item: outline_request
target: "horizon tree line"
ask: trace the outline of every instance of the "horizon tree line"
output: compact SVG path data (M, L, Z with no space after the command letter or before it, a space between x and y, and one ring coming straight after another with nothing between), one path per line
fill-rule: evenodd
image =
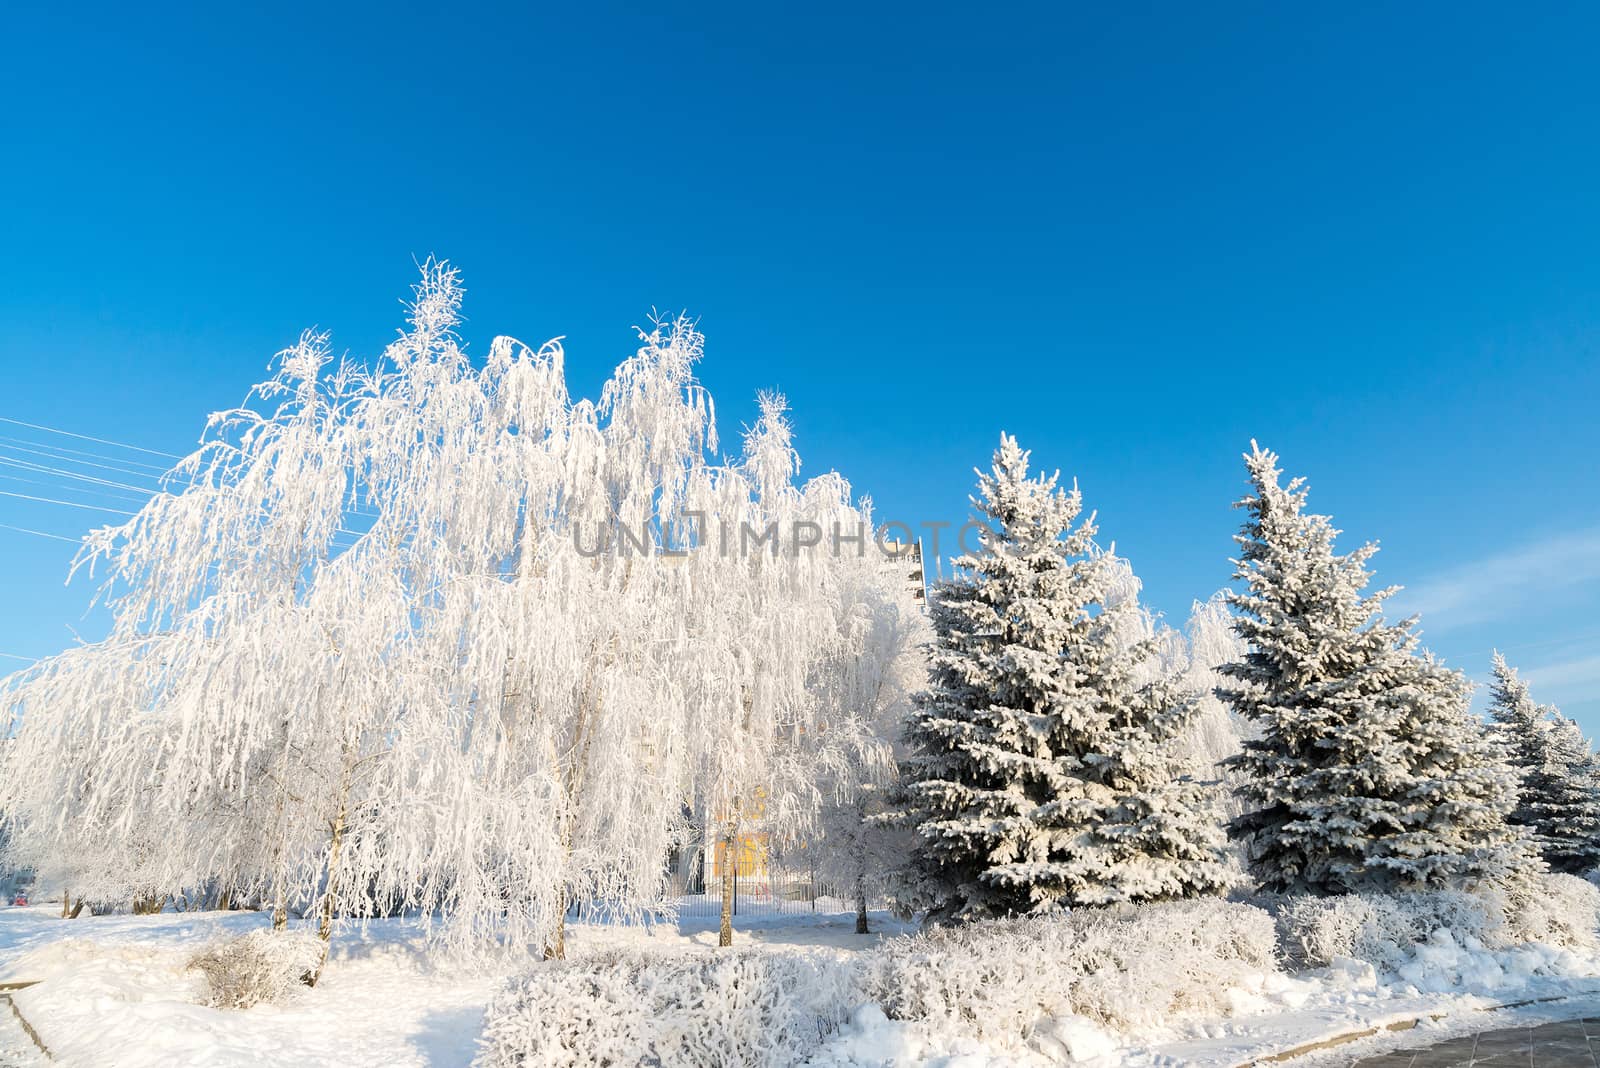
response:
M369 365L332 357L327 334L306 333L241 407L215 415L173 484L126 523L91 533L77 565L102 578L112 633L14 674L0 695L11 724L0 760L5 859L46 869L64 889L63 914L118 897L153 912L173 898L314 916L325 944L338 918L412 909L449 945L511 944L560 958L570 904L628 920L660 905L668 854L693 841L728 856L747 834L809 855L853 896L864 932L869 898L889 893L938 922L1224 892L1247 875L1265 890L1310 893L1508 884L1542 868L1580 873L1600 864L1600 767L1577 726L1533 699L1497 656L1489 728L1468 712L1468 683L1420 648L1413 621L1384 621L1385 590L1367 593L1371 544L1340 555L1330 519L1307 513L1304 481L1283 483L1275 455L1252 445L1234 588L1197 605L1185 635L1156 625L1129 562L1100 546L1078 489L1029 473L1029 454L1005 434L974 499L981 542L933 592L925 619L875 559L793 539L753 553L683 552L723 529L871 529L871 505L835 472L804 480L782 397L765 394L735 456L719 457L712 400L693 375L705 340L686 318L654 321L593 402L567 393L562 347L497 338L478 365L456 335L463 289L453 268L428 262L400 337ZM593 553L573 534L581 528L638 531L638 552ZM731 887L724 877L721 944L731 943Z

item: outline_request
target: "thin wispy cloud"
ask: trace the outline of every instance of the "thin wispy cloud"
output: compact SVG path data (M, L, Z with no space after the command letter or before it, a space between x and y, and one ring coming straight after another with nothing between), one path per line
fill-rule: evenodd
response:
M1538 694L1547 691L1588 691L1592 693L1600 692L1600 652L1590 655L1584 655L1547 664L1531 666L1522 672Z
M1435 633L1467 625L1506 618L1527 607L1590 592L1585 587L1600 584L1600 527L1550 538L1464 564L1409 587L1395 599L1396 607L1408 613L1420 613L1429 632Z

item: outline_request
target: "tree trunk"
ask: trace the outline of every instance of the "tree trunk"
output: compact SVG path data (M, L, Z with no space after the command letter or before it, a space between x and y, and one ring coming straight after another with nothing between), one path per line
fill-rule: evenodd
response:
M543 960L565 960L565 945L564 938L567 901L565 891L560 896L559 904L561 908L557 918L555 931L544 947L543 954Z
M854 887L857 910L855 930L857 934L870 934L868 925L866 880L865 875L869 863L862 834L858 833L855 837L852 850L855 874ZM866 815L862 796L858 795L856 806L857 817L864 820Z
M724 836L721 845L722 875L721 882L721 911L718 947L732 947L732 922L737 858L735 848L735 839L731 836Z
M337 893L337 867L346 825L347 813L343 799L330 830L330 849L326 872L325 885L318 935L322 943L322 957L315 971L307 976L306 985L314 987L327 960Z
M157 896L153 894L147 897L136 896L132 903L132 914L137 915L153 915L161 912L170 899L170 895Z
M592 734L593 713L592 672L585 680L579 716L574 729L574 759L572 764L563 769L558 757L555 764L556 771L563 781L567 807L562 828L563 874L568 870L574 849L576 812L581 801ZM547 960L563 960L565 956L564 938L566 909L569 904L566 887L562 887L558 902L560 908L555 932L544 948L543 957Z
M217 906L217 910L225 912L231 910L232 904L232 893L231 888L224 888L218 896Z
M277 932L286 926L287 914L284 888L285 878L282 861L286 835L283 814L286 803L287 787L280 783L275 820L277 837L274 842L272 860L273 906L272 917L272 929ZM286 777L287 773L289 747L286 742L284 765L281 775Z
M81 897L73 906L67 918L72 919L77 919L85 906L85 900Z
M71 905L70 891L63 891L63 902L61 916L63 918L70 918L71 913L70 909Z

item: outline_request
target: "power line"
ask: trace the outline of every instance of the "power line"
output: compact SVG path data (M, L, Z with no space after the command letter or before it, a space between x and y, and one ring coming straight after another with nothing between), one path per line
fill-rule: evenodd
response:
M80 544L82 540L56 534L8 524L0 523L0 528L50 539L76 544Z
M26 451L35 452L41 455L50 454L57 454L56 458L66 459L61 454L67 454L145 468L159 474L170 470L170 465L151 464L127 458L106 456L106 454L70 448L7 435L0 435L0 441L19 446L31 446Z
M28 497L42 490L58 493L65 491L69 493L78 492L77 487L67 486L16 476L0 471L0 480L15 485L20 484L31 488L25 491L15 491L12 495ZM124 498L113 494L105 493L101 499L116 504L124 503ZM54 497L37 497L41 501L55 501ZM125 503L140 505L141 501L127 499ZM69 499L66 503L74 505L80 503ZM93 493L102 493L105 491L89 491Z
M116 481L37 463L8 456L0 451L0 464L19 468L35 473L55 475L78 481L87 482L121 490L127 490L140 494L145 500L160 490L153 491L149 488Z
M66 488L56 483L27 478L17 475L0 472L0 478L12 482L48 488L58 490Z
M129 484L50 466L20 457L6 455L6 449L26 452L62 463L76 464L159 482L169 479L181 486L191 487L205 485L203 481L176 475L170 472L160 475L156 475L113 464L103 464L54 454L46 451L19 446L0 444L0 464L18 467L37 473L58 475L69 479L97 483L108 487L140 493L145 500L160 494L176 492L163 487L153 488ZM376 517L379 512L350 504L342 510L349 515ZM0 436L0 442L15 440ZM81 492L89 492L71 486Z
M100 488L96 485L87 488L79 486L63 484L59 481L42 481L38 479L28 478L0 470L0 479L44 487L59 491L97 495L107 498L142 504L152 498L148 493L138 496L109 489ZM33 468L18 468L33 474L52 474ZM4 456L0 456L0 465L11 467ZM82 479L93 482L98 480Z
M128 516L133 516L137 513L124 510L36 496L0 490L0 496L4 496L41 502L107 512Z
M160 494L153 494L145 498L136 498L103 490L85 490L77 487L61 485L0 473L0 479L61 491L99 494L106 498L142 505ZM22 493L0 490L0 495L39 502L103 511L128 516L137 516L138 512ZM334 536L348 536L358 539L368 532L341 525L334 529ZM32 533L39 533L1 523L0 527ZM43 536L60 537L54 535Z
M25 453L62 463L74 464L79 466L90 467L154 481L158 481L167 476L138 470L126 465L115 463L104 463L53 454L45 449L31 448L24 445L0 444L0 449Z
M26 453L60 463L92 468L156 482L170 479L193 486L201 484L191 475L186 478L154 464L0 434L0 449ZM3 475L0 478L41 486L61 492L96 494L111 500L143 503L168 490L160 488L152 489L51 466L0 451L0 464L28 471L140 494L139 500L120 494ZM164 451L1 416L0 422L157 456L180 460L185 458ZM138 513L75 502L15 493L5 493L10 497L129 515ZM349 516L377 517L379 512L359 507L352 503L342 510ZM359 537L361 533L341 526L340 533Z
M82 434L2 416L0 416L0 422L20 426L77 439L179 460L184 459L180 455L116 441Z

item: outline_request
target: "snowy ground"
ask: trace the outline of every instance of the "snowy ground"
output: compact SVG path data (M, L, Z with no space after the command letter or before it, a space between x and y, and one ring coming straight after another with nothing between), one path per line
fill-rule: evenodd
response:
M47 1063L31 1039L27 1035L5 998L0 998L0 1068L44 1068Z
M62 1065L269 1067L316 1065L458 1068L471 1062L486 1003L505 978L527 961L443 960L425 955L416 923L390 919L342 932L320 986L299 991L284 1004L231 1012L200 1006L201 980L184 966L197 947L266 924L265 915L240 912L60 919L54 906L0 909L0 980L41 980L14 1000ZM1312 1066L1347 1064L1362 1054L1521 1020L1553 1019L1600 1012L1600 962L1541 947L1492 957L1446 944L1426 947L1404 976L1381 979L1360 963L1295 977L1267 976L1229 993L1235 1013L1228 1019L1176 1021L1148 1034L1112 1036L1079 1017L1052 1023L1038 1063L1079 1063L1101 1068L1226 1068L1353 1030L1441 1012L1446 1017L1420 1031L1388 1033L1294 1062ZM812 1062L824 1067L893 1065L959 1068L1024 1063L919 1025L886 1021L874 1006L862 1006L853 1022ZM802 945L852 953L882 936L855 936L852 915L801 915L752 920L736 936L743 943L775 949ZM714 947L715 932L701 922L641 929L575 923L568 934L569 953L577 956L615 945L668 951ZM33 1065L6 1008L0 1004L0 1064ZM1488 1016L1486 1006L1532 998L1567 998ZM880 931L900 930L891 919L874 917Z
M203 945L267 925L265 914L248 912L59 918L59 904L0 909L0 980L40 980L39 985L17 993L16 1003L61 1064L129 1067L184 1066L271 1068L314 1065L457 1068L471 1062L487 1001L509 975L527 966L527 959L439 960L424 954L418 924L407 920L381 920L337 934L332 959L316 989L300 991L286 1004L227 1012L199 1005L204 980L184 967L192 953ZM751 921L736 933L736 944L827 946L846 952L875 942L880 935L856 936L853 915L801 914ZM575 956L618 945L665 951L716 947L716 930L703 922L646 929L576 924L568 929L568 952ZM873 917L879 930L901 930L891 918ZM0 1030L0 1050L12 1034Z
M1319 975L1267 982L1256 992L1241 992L1236 1015L1227 1019L1175 1021L1165 1030L1131 1035L1110 1034L1081 1019L1057 1022L1051 1029L1060 1044L1047 1055L1023 1058L989 1051L956 1038L928 1033L918 1026L886 1021L870 1007L860 1014L865 1020L825 1049L820 1065L892 1065L928 1068L995 1068L999 1066L1071 1064L1097 1068L1236 1068L1342 1036L1405 1021L1423 1020L1419 1027L1403 1031L1382 1031L1368 1038L1285 1060L1285 1068L1329 1068L1348 1065L1358 1057L1522 1022L1544 1022L1593 1014L1600 1005L1600 979L1533 979L1514 988L1423 992L1402 984L1346 984L1340 976ZM1558 998L1511 1010L1495 1008L1525 998Z

